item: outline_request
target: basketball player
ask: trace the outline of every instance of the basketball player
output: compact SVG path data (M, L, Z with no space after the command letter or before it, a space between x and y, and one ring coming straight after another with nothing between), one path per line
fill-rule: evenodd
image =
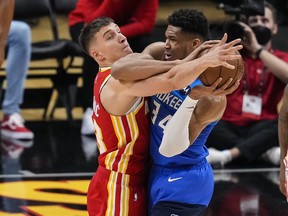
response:
M147 216L147 177L149 161L149 132L148 109L145 96L168 92L174 89L181 89L193 81L208 67L221 65L234 68L225 61L231 59L238 59L242 56L227 54L233 51L241 49L242 45L233 46L241 41L237 40L225 44L227 36L223 37L216 49L193 61L200 51L200 47L196 52L189 55L182 61L178 60L170 61L155 61L149 60L149 65L141 65L140 68L151 69L148 73L149 78L123 84L110 75L112 63L129 54L136 56L140 54L133 54L125 37L111 18L104 17L97 19L85 26L80 35L79 42L83 50L98 62L100 69L94 84L94 92L93 119L99 151L99 166L96 173L92 179L88 191L88 209L89 215L97 216L110 215L128 215ZM211 47L207 42L203 47Z
M239 86L239 81L234 84L230 91L224 92L217 92L216 86L220 83L216 81L209 91L202 89L207 87L202 86L200 80L197 80L182 90L177 90L167 93L157 94L151 97L149 101L149 106L151 122L150 137L150 151L153 161L152 169L150 173L149 196L151 215L155 216L174 215L182 216L197 215L202 215L207 207L212 196L214 185L212 167L206 162L206 157L208 153L205 142L210 132L221 117L226 106L226 99L225 95L234 91ZM177 59L185 59L192 52L196 49L208 38L209 28L208 22L204 14L196 10L184 9L180 9L173 12L168 19L169 24L166 30L166 43L156 43L149 46L143 51L143 55L166 62L174 61ZM132 59L128 56L116 62L112 67L112 75L121 80L142 79L147 78L148 71L144 71L143 68L139 67L141 61L137 59ZM228 86L229 82L222 88L224 89ZM188 69L192 72L192 67Z
M288 159L287 161L288 151L288 86L287 84L284 91L283 102L283 103L279 113L279 120L278 125L279 123L278 132L279 136L280 152L280 172L279 177L280 183L279 187L281 192L286 196L288 202L288 174L287 170L288 166ZM284 159L286 160L284 163Z
M10 26L11 21L13 17L14 7L14 0L1 0L0 3L0 24L1 28L0 35L0 66L1 66L5 58L5 51L6 41L8 34Z

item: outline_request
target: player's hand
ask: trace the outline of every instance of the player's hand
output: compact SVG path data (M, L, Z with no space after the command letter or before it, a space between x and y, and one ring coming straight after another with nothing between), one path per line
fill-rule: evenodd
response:
M230 69L234 69L236 67L235 66L228 63L227 64L227 60L233 60L242 58L243 57L239 54L234 53L240 50L244 47L238 43L242 42L240 38L234 40L228 43L226 43L227 39L227 34L225 33L223 37L218 44L215 45L210 51L206 53L202 56L199 58L203 58L203 62L208 66L206 67L213 67L222 66L226 67Z
M279 179L280 183L279 184L279 188L282 194L286 197L286 193L285 180L285 166L283 162L281 162L280 168Z
M199 57L199 55L203 50L212 48L212 47L220 42L220 40L208 40L210 41L206 41L199 46L193 51L184 59L183 58L183 63L189 61L193 60Z
M231 83L234 80L231 78L219 88L218 86L220 83L222 79L223 78L219 78L210 86L195 86L191 91L189 94L190 97L195 100L199 100L201 96L225 96L232 93L233 92L239 87L240 83L240 82L238 79L232 86L228 87Z
M229 86L233 80L232 78L229 78L226 83L225 83L220 87L218 87L219 83L218 82L219 79L214 82L212 86L215 88L214 92L213 92L215 96L224 96L232 93L238 88L240 84L240 80L237 80L234 84L229 87Z

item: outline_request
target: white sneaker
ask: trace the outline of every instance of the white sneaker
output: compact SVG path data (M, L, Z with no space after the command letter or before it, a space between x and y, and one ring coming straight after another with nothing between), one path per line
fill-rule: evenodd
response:
M274 165L280 165L280 147L272 147L272 148L268 150L264 153L262 154L262 158L267 162L269 162L273 164Z
M225 150L221 151L214 148L209 148L208 151L209 151L209 155L206 158L209 163L213 165L215 164L219 164L223 167L226 164L232 160L232 158L229 150Z
M86 135L90 135L95 133L93 124L92 120L92 116L93 112L92 108L87 108L83 115L82 122L81 130L81 134Z

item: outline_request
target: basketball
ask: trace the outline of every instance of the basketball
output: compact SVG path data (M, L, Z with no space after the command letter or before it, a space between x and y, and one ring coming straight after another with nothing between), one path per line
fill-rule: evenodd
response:
M229 85L228 87L232 86L236 81L241 79L244 73L244 64L243 57L239 59L231 60L227 60L227 64L228 63L235 66L235 68L234 69L230 69L223 66L213 67L209 67L198 77L205 86L211 86L217 79L221 77L222 79L218 86L219 87L220 87L225 83L227 82L229 78L233 78L233 80ZM211 47L210 49L206 49L202 51L199 55L199 57L205 54L211 50ZM235 54L240 54L239 51L235 51Z

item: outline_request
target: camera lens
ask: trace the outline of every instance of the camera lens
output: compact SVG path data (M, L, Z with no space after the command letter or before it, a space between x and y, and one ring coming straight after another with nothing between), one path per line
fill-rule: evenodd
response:
M228 36L228 40L226 41L231 41L235 39L240 38L243 40L245 40L245 32L243 26L242 26L237 22L234 21L232 22L227 23L225 28L225 32L227 32Z

